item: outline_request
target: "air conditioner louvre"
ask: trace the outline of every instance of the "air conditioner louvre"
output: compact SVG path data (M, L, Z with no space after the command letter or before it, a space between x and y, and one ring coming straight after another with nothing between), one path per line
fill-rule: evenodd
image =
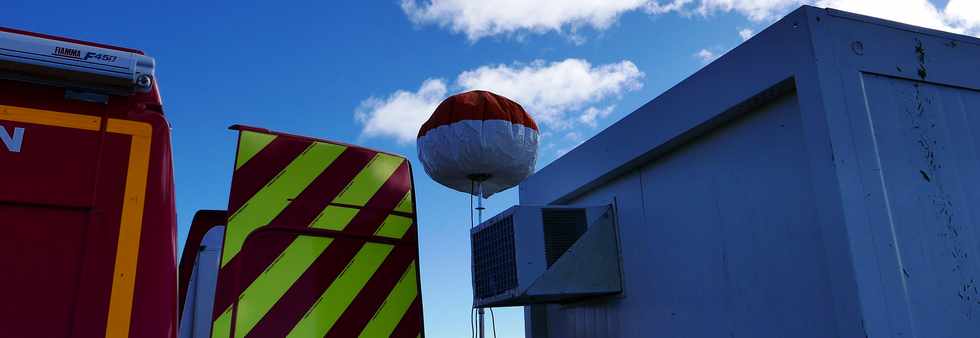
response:
M587 226L586 214L585 209L542 209L542 215L543 227L544 229L545 251L547 266L550 267L585 233Z
M622 292L622 275L614 210L611 205L565 206L543 206L519 205L510 208L471 229L473 292L474 307L518 306L534 304L574 302L594 297L606 296Z
M515 250L513 216L507 216L479 231L472 234L474 274L475 288L474 292L481 298L495 296L517 287L517 276Z

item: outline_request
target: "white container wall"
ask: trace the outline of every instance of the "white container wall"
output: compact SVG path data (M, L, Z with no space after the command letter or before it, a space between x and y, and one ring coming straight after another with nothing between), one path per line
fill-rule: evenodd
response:
M963 338L980 336L980 40L919 28L833 10L804 6L529 178L520 187L521 204L583 205L612 203L616 205L624 280L623 294L576 303L525 307L526 329L528 338L627 337L645 338L708 337L874 337Z

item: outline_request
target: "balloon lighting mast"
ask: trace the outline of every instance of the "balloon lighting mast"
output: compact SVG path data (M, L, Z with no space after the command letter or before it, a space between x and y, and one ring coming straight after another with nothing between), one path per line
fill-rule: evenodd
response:
M471 209L473 196L477 197L477 221L474 225L472 212L470 216L471 228L483 223L483 199L517 185L533 172L536 164L539 132L536 123L519 104L502 96L486 91L477 90L451 96L442 102L420 129L417 140L418 154L426 173L435 181L447 187L470 195ZM477 337L485 338L485 309L475 305L477 313Z

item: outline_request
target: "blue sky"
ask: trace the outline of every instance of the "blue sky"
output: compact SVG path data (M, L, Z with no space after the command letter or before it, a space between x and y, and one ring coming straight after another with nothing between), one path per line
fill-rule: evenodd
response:
M235 123L359 144L402 154L413 160L418 197L423 291L427 337L463 337L469 334L470 278L468 247L468 196L443 188L425 176L416 154L413 132L443 97L468 89L490 89L520 101L543 127L539 167L642 105L801 3L831 6L974 35L980 33L980 1L874 0L622 0L598 2L580 1L426 1L194 2L61 2L6 0L0 6L0 25L141 49L157 59L157 74L173 136L179 227L178 240L181 246L193 212L200 209L225 209L237 134L225 128ZM521 309L501 309L496 312L498 337L524 337ZM516 188L494 196L488 202L490 216L517 202Z

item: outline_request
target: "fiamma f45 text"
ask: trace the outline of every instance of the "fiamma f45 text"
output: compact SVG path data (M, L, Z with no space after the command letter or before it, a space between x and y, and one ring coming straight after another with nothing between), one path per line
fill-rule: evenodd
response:
M155 62L153 58L131 51L94 46L47 38L42 36L24 34L11 30L0 29L0 77L8 79L29 81L61 86L84 88L119 94L123 94L134 91L145 92L149 91L153 85L154 70Z

